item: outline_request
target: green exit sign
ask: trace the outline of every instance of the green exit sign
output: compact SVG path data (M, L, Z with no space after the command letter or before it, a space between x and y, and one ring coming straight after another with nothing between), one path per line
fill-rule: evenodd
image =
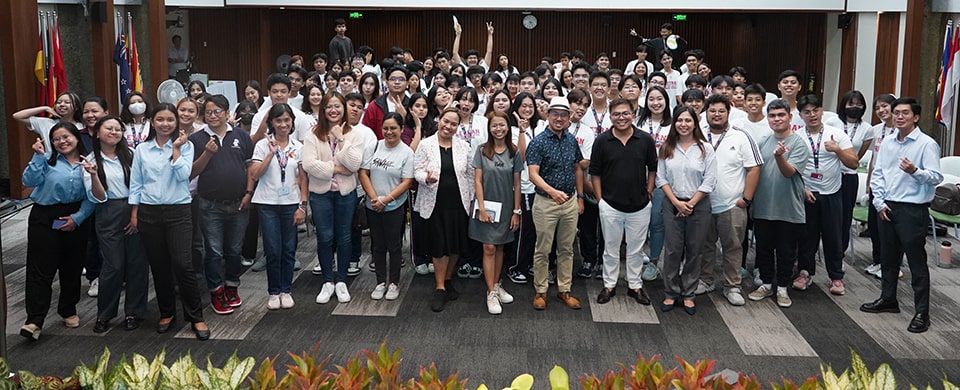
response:
M687 19L687 15L685 14L675 14L674 13L673 18L675 21L686 21Z
M349 14L349 18L354 19L359 19L363 17L363 14L360 12L352 12Z

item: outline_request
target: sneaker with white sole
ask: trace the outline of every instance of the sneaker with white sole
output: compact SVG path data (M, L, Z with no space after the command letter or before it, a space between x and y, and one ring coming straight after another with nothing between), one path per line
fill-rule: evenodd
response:
M777 305L782 308L788 308L792 306L792 300L788 295L787 288L778 288L776 296Z
M351 301L351 297L348 291L347 285L343 282L338 282L335 286L335 292L339 303L346 303Z
M241 260L241 265L245 267L248 267L252 265L255 261L255 259L243 257Z
M593 264L585 261L577 271L576 274L578 277L585 278L591 278L593 275Z
M375 300L379 300L383 299L387 290L387 287L385 283L379 283L374 289L371 294L371 299Z
M470 269L469 274L469 278L472 279L479 279L482 275L482 268L480 267L471 266Z
M768 297L775 295L775 293L772 288L762 283L759 287L748 295L748 298L753 301L760 301Z
M415 272L419 275L426 275L430 273L429 270L429 266L426 264L420 264L415 267Z
M267 305L267 309L273 311L273 310L277 310L279 309L281 305L280 296L278 295L273 295L271 294L268 299Z
M836 295L844 295L845 293L845 288L843 280L839 280L833 280L831 284L830 290L831 294Z
M462 279L466 279L470 277L470 272L472 267L468 264L464 264L464 265L458 268L456 272L457 276Z
M385 299L388 301L392 301L397 299L399 296L399 289L397 285L392 283L387 287L387 291L385 295Z
M359 266L359 262L349 262L349 265L347 269L347 275L350 276L355 276L360 274L361 270Z
M659 276L660 272L658 266L654 263L648 262L643 265L642 273L641 277L643 281L651 281L656 280Z
M432 262L427 264L428 268L428 272L432 274L435 273L435 269L433 264Z
M295 303L290 293L282 293L279 295L280 301L280 307L283 309L289 309L294 307Z
M90 282L90 286L87 292L87 295L91 297L97 297L99 293L99 278L96 278L91 281Z
M500 300L496 291L488 292L486 301L487 303L488 313L493 315L497 315L502 313L502 308Z
M313 268L311 272L314 275L322 275L322 267L318 262Z
M738 287L731 287L724 292L725 297L730 304L734 306L742 306L746 303L742 295L741 289Z
M261 272L265 270L267 265L267 261L265 256L261 256L263 257L258 258L251 266L250 270L254 272Z
M874 276L878 279L882 279L882 271L880 270L878 270L875 274ZM903 278L904 276L902 269L898 271L898 278Z
M294 271L298 271L301 270L302 266L301 262L299 260L295 260L294 265Z
M316 303L320 304L324 304L328 302L335 291L335 285L331 282L326 282L322 287L319 293L316 298Z
M797 290L802 291L807 290L812 283L812 279L808 271L802 270L797 277L793 282L793 288Z
M528 281L528 279L524 273L518 270L508 271L508 277L513 283L518 284L526 284Z
M702 280L698 280L698 285L695 291L695 295L700 295L715 291L715 286L711 283L707 283Z
M865 268L864 272L868 274L879 278L881 268L880 264L871 264Z
M511 303L515 300L513 296L503 289L502 285L499 281L495 286L494 291L497 293L500 303L507 304Z
M376 267L374 261L371 260L368 264L368 268L370 272L376 272Z
M754 285L758 286L763 284L762 278L760 276L760 272L758 268L755 268L753 271Z

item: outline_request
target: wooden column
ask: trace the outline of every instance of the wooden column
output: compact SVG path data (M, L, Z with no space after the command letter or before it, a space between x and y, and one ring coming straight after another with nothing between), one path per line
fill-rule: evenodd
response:
M166 20L166 13L165 6L163 1L154 0L146 2L145 6L149 7L148 11L149 15L149 23L150 61L150 73L153 83L150 90L144 90L144 94L151 101L155 99L156 94L155 92L160 83L168 78L167 46L166 29L165 18Z
M900 96L911 96L918 97L920 91L921 43L923 39L923 20L926 0L907 0L906 24L904 52L901 57L903 61L901 88L901 92Z
M4 54L2 60L4 89L5 93L4 102L7 116L3 118L7 127L7 142L9 146L9 159L11 195L14 198L26 198L31 192L22 185L20 178L22 172L32 155L31 146L37 136L12 118L12 114L24 108L33 107L39 103L38 82L34 72L34 61L36 57L39 37L38 18L38 9L36 1L10 0L0 0L0 49Z
M837 107L839 107L839 101L846 92L853 89L857 66L856 59L856 54L858 42L858 35L859 13L851 13L852 17L849 25L842 33L841 51L839 73L838 96Z
M117 78L117 67L113 60L113 56L116 40L114 20L116 13L113 0L91 0L91 4L96 2L105 3L106 22L99 22L91 21L91 37L93 52L91 56L93 63L94 90L97 96L103 97L108 103L111 113L118 115L120 111Z

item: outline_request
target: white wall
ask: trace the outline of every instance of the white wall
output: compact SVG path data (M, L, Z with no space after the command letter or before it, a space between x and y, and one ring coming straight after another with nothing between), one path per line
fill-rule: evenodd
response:
M843 30L837 28L838 13L831 13L827 15L826 30L826 43L824 59L825 63L823 79L823 101L825 110L834 111L840 93L839 90L841 47Z
M864 96L867 101L865 103L869 106L874 96L874 83L876 66L878 22L878 14L875 12L858 13L857 33L856 66L853 88L860 91ZM845 91L837 91L842 95Z
M931 0L930 3L932 12L953 13L960 12L960 0Z

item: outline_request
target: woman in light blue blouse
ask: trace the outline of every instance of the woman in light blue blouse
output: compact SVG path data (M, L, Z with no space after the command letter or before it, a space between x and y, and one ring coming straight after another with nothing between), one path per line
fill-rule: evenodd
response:
M147 258L138 232L130 222L131 208L128 202L130 178L133 152L124 140L124 125L118 116L106 116L96 121L91 132L95 139L92 152L83 164L86 173L83 177L88 199L97 204L93 223L103 256L98 297L98 312L94 332L103 333L110 329L109 321L117 315L121 292L125 293L124 311L125 315L124 330L136 330L146 310L149 280Z
M22 174L22 182L25 187L35 187L30 197L34 201L28 222L28 242L26 266L25 301L27 318L20 330L21 335L32 340L38 340L50 305L53 277L59 273L60 289L57 312L63 319L64 325L70 328L77 328L80 322L76 309L80 296L80 281L84 258L75 255L85 252L89 227L83 224L93 211L95 205L86 199L83 185L81 160L86 152L76 126L68 122L58 122L50 130L48 139L53 149L47 152L42 139L38 137L32 148L36 152Z
M694 297L700 274L703 242L712 216L709 197L716 183L716 160L713 146L705 139L698 122L699 117L692 108L683 106L674 111L673 126L660 149L656 185L663 190L665 198L661 210L664 225L665 247L663 271L665 298L661 307L664 312L669 311L682 300L683 310L691 316L696 312Z
M185 319L191 323L193 331L199 340L209 339L210 332L202 317L201 289L191 261L192 229L189 184L194 152L192 143L188 142L188 134L180 128L176 106L163 102L150 114L150 132L148 138L137 146L131 168L129 203L132 207L130 225L141 232L154 280L154 284L161 316L157 329L157 333L165 333L173 329L176 301L172 277L176 276Z

